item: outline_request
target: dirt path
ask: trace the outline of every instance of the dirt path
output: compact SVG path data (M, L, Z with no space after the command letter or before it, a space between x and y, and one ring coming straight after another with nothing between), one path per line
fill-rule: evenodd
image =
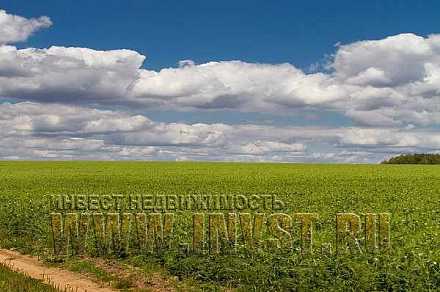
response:
M95 291L102 292L108 292L119 291L113 289L104 287L92 281L86 277L73 272L51 267L47 267L40 263L36 257L23 255L15 251L0 249L0 262L5 264L15 271L23 272L33 278L42 280L46 283L56 287L65 288L71 288L71 291L86 292L91 292Z

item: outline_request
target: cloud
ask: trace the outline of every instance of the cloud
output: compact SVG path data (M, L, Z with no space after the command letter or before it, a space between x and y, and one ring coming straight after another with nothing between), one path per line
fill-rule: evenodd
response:
M122 111L106 110L60 104L23 102L14 104L0 104L0 159L144 159L153 160L162 159L183 160L187 159L200 160L234 160L311 162L315 161L340 162L378 161L399 149L407 151L429 150L434 151L440 148L440 134L433 131L422 131L415 129L402 130L390 128L333 127L333 128L254 125L205 124L201 123L193 124L156 122L143 115L137 115Z
M308 108L315 110L333 110L345 115L361 126L407 126L411 124L425 127L438 124L440 107L440 36L434 35L425 38L410 34L402 34L381 40L357 42L339 47L331 64L332 72L307 74L290 64L258 64L239 61L226 61L197 64L189 60L181 61L178 68L168 68L157 71L141 69L145 56L130 50L99 51L83 48L51 47L47 49L18 49L12 46L0 46L0 96L35 101L73 103L81 105L123 105L129 108L156 108L164 110L231 110L245 112L266 112L287 114L293 110Z
M25 41L35 32L41 29L50 27L52 24L51 20L48 17L44 16L38 18L34 18L28 19L20 16L9 14L4 10L0 10L0 45L4 44L8 44L20 42Z
M80 135L90 134L109 133L123 131L127 132L145 129L153 123L148 118L138 115L132 115L125 112L121 112L88 108L58 104L41 104L30 102L12 104L8 103L0 104L0 120L4 130L2 133L16 134L29 133L48 135L54 133L67 135L72 134Z
M303 153L305 149L304 145L300 143L294 143L290 144L270 141L256 141L256 142L244 144L245 145L240 145L235 153L241 154L254 155L276 154L279 153Z
M426 38L409 33L396 35L379 40L363 41L345 45L339 47L331 66L334 70L332 74L338 84L349 89L349 98L342 106L345 110L346 115L362 125L379 126L386 126L395 125L406 126L412 124L425 127L432 125L439 125L440 119L440 35L431 35Z
M413 131L390 129L375 129L353 128L344 133L344 134L341 138L341 143L373 147L383 146L400 147L428 149L435 150L440 148L440 134L436 131Z
M438 62L440 45L438 36L433 36L426 38L408 33L393 36L380 40L361 41L339 47L334 59L332 66L335 70L336 75L340 78L345 80L349 83L353 83L359 85L370 85L375 87L404 85L416 81L422 80L425 74L425 70L424 66L428 63L434 61Z
M10 46L0 46L0 96L13 97L28 100L61 102L82 104L91 101L107 103L115 103L117 99L123 98L127 93L127 89L138 76L138 69L146 58L134 51L126 50L99 51L83 48L51 47L47 49L20 49Z
M317 105L329 103L343 97L326 74L307 74L289 64L272 65L268 64L255 64L238 61L222 61L203 64L164 69L158 72L142 70L138 80L133 84L132 95L137 102L155 104L165 107L181 107L201 109L234 109L246 111L258 110L269 111L284 107L298 107L310 105Z
M37 101L51 101L84 104L92 103L111 104L122 104L134 106L157 107L168 109L196 109L200 110L219 109L232 109L244 111L273 111L277 109L312 105L328 104L342 97L338 89L327 75L319 73L307 75L300 70L289 64L272 65L266 64L254 64L236 61L212 62L196 66L192 61L182 61L179 67L164 69L158 72L140 69L146 57L134 51L126 50L98 51L84 48L51 47L47 49L18 49L12 46L1 46L0 51L0 96Z
M224 61L196 64L191 60L181 60L177 68L167 68L157 71L142 69L146 57L132 50L119 50L101 51L85 48L51 47L47 49L18 49L13 46L0 45L0 97L4 97L41 102L51 102L75 104L88 106L92 105L109 106L121 105L131 109L192 110L202 111L219 110L230 110L244 112L264 112L288 114L296 110L310 109L318 111L328 110L335 111L349 118L359 126L388 127L406 127L410 125L428 127L439 124L440 98L440 34L424 37L407 33L376 40L366 40L338 46L329 66L330 71L306 73L291 64L261 64L238 61ZM48 18L28 19L11 15L1 10L0 17L5 24L0 32L0 39L10 38L12 29L4 27L21 27L16 31L27 31L26 37L35 30L51 24Z

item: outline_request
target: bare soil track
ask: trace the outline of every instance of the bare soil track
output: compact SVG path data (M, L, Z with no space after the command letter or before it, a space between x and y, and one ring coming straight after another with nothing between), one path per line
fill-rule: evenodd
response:
M36 257L21 254L15 251L3 249L0 249L0 262L5 264L15 271L24 273L33 278L41 280L46 283L64 290L67 287L68 291L89 292L112 292L117 290L105 287L93 281L82 275L58 268L51 267L47 267L40 263Z

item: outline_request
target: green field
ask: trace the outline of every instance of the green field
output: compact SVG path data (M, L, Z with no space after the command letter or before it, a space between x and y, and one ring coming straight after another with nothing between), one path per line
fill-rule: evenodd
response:
M313 212L320 214L315 227L314 254L303 255L295 249L276 252L262 248L218 255L196 254L174 250L165 250L152 254L139 255L119 259L141 267L151 263L163 266L168 273L181 279L195 281L203 289L235 288L246 291L337 290L378 290L382 291L425 290L437 290L440 284L440 166L390 165L334 165L274 164L163 162L0 162L0 246L18 248L23 251L50 257L51 244L48 195L55 194L161 194L165 195L222 194L242 194L248 196L263 194L274 194L286 203L285 213ZM358 214L387 212L391 214L391 248L390 252L335 254L335 213L352 212ZM177 225L174 230L177 235L184 237L187 232L183 226Z

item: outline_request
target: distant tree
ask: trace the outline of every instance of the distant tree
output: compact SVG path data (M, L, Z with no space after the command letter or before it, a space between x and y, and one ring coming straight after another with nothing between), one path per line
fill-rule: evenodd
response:
M397 156L396 156L389 159L381 162L383 164L440 164L440 154L402 154Z

